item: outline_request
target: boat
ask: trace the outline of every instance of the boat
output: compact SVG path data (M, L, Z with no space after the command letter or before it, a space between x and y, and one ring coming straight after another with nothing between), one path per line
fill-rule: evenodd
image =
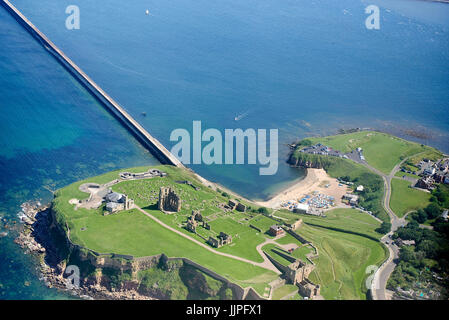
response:
M246 112L236 116L234 118L235 121L238 121L247 116L250 112L250 110L246 111Z

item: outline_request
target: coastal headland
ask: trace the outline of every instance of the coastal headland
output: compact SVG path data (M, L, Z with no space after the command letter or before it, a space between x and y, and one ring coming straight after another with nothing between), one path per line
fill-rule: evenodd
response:
M151 298L163 299L188 298L200 287L204 287L203 294L207 296L232 297L236 299L276 299L285 297L301 299L305 296L316 299L341 297L356 299L365 298L367 288L362 287L363 276L348 281L343 291L335 291L333 283L339 279L319 280L329 272L327 256L320 256L324 239L334 239L332 245L342 246L346 243L359 248L354 258L362 259L364 264L340 269L338 273L360 272L370 263L381 263L384 259L385 252L378 241L381 235L375 232L381 222L348 207L344 212L329 210L328 217L351 221L350 226L339 231L328 229L327 221L317 221L321 227L300 223L307 220L307 215L292 213L285 209L276 211L204 185L195 174L187 170L170 166L159 166L151 168L143 167L117 171L80 181L57 191L49 210L53 234L61 239L55 243L66 243L65 248L49 251L58 252L57 264L45 269L54 271L50 279L57 279L59 284L64 283L64 269L71 264L81 268L83 295L97 297L96 292L108 293L114 287L115 294L124 297L146 295ZM160 188L170 188L182 201L178 212L167 212L159 210ZM110 211L108 200L97 201L101 198L108 199L108 192L124 195L133 201L132 207L114 212ZM182 285L185 268L193 272L200 272L200 278L216 282L217 290L212 290L203 284ZM305 268L309 278L303 279L296 285L293 279L286 278L287 268ZM40 249L27 236L18 241L25 246ZM176 267L166 267L164 258L176 262ZM149 289L156 282L159 286L164 283L165 290ZM151 171L165 173L151 177L143 173ZM177 278L166 284L163 279L168 276ZM216 239L226 237L227 241L217 245ZM279 226L280 233L272 234L273 226ZM332 259L343 259L336 251ZM312 289L317 283L322 292ZM319 232L321 241L314 239ZM114 270L112 278L110 267ZM354 288L348 291L346 286ZM316 170L326 177L321 170Z
M409 210L424 209L429 200L400 206L401 202L414 196L396 180L408 181L415 191L434 184L428 179L416 187L419 178L415 174L396 176L402 165L415 166L429 158L440 166L442 155L437 150L374 131L364 131L334 136L305 139L295 144L288 161L291 165L309 168L305 179L269 200L255 203L206 180L189 170L152 136L10 3L3 0L2 5L97 99L149 150L166 166L127 169L131 176L157 169L166 175L130 179L124 178L122 170L87 179L58 190L49 208L30 208L26 210L25 227L17 242L40 256L42 269L50 286L67 289L66 267L75 266L81 270L81 286L75 294L91 297L110 299L205 299L209 298L230 299L344 299L385 298L385 286L395 265L390 252L396 254L388 238L394 231L406 225L405 217ZM381 289L366 286L367 266L381 266L375 277L375 284ZM100 187L103 195L93 191ZM90 201L98 195L94 205ZM90 189L81 187L90 183Z
M218 188L189 170L172 166L142 167L116 171L74 183L57 191L49 210L51 230L60 240L56 243L66 243L65 249L42 250L45 245L34 244L33 231L24 234L17 242L45 256L49 252L59 252L54 260L59 262L43 269L52 271L50 278L60 285L65 281L64 269L69 265L81 266L83 295L100 298L141 297L163 299L184 299L198 295L198 287L203 288L200 296L239 299L301 299L305 297L317 299L386 299L385 288L395 264L390 252L396 255L398 251L389 240L393 231L406 224L406 220L398 217L390 207L403 200L409 192L425 192L415 188L402 190L399 197L391 180L414 182L406 176L395 176L406 165L422 164L424 158L438 160L443 155L435 149L412 143L380 132L364 131L297 142L288 161L293 165L300 163L309 169L306 178L264 202L255 202ZM388 155L399 160L388 175L379 170L394 162L385 157L387 165L369 152L379 143L384 147L386 143L395 145L384 149L399 149L400 153ZM364 269L372 265L381 266L373 279L380 289L367 288L364 281L368 276ZM294 285L295 280L286 277L288 268L306 268L307 277ZM168 209L162 206L161 190L167 190L177 205ZM198 282L186 284L185 273L200 273ZM319 154L323 148L333 149L335 153ZM359 157L345 158L344 154L351 154L355 149ZM33 216L26 223L34 230ZM120 198L125 202L110 203ZM351 264L352 258L362 263ZM155 289L162 284L165 290ZM420 203L423 208L428 204Z

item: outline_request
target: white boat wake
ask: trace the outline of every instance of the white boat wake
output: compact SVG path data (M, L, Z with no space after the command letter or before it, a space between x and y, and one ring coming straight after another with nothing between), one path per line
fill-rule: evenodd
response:
M246 117L251 111L252 110L250 110L246 111L246 112L236 116L234 119L236 121L238 121Z

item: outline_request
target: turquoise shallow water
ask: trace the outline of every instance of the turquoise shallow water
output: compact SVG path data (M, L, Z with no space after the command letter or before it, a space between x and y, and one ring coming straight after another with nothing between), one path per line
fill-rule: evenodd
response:
M13 0L14 4L59 47L166 146L170 147L169 134L175 128L191 128L193 120L201 120L205 128L278 128L280 135L279 171L276 176L260 177L256 166L191 166L201 174L251 198L265 198L285 184L301 177L302 173L285 165L286 143L309 135L334 133L340 127L373 127L404 136L403 129L417 129L431 134L425 142L449 152L449 6L437 3L408 1L303 1L235 0L117 1L76 1L81 10L81 29L69 31L65 27L65 8L72 0ZM51 195L43 186L55 189L79 179L113 169L156 162L94 99L1 8L0 13L0 168L0 215L13 219L23 201L37 198L50 199ZM33 264L8 238L0 238L0 298L46 298L65 297L43 287L35 277ZM381 30L369 31L364 28L364 8L373 2L381 5ZM234 116L246 114L240 121L234 121ZM144 15L147 8L152 14Z
M71 77L58 63L11 18L7 12L0 8L0 107L2 114L0 121L0 216L7 220L6 224L0 222L0 232L9 230L4 227L13 225L22 202L32 199L41 199L45 202L51 199L51 192L47 189L54 190L77 180L118 168L140 165L159 163L144 149L83 89ZM34 262L22 253L19 247L13 243L14 232L10 232L8 236L0 239L0 299L36 299L65 297L52 290L46 289L36 277Z

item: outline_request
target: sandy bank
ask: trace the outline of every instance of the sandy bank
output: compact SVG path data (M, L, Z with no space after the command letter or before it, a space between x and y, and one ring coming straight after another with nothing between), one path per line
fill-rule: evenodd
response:
M314 191L318 191L327 195L333 196L336 200L336 205L341 204L341 198L347 191L347 186L344 185L340 186L337 180L329 176L324 169L318 169L308 168L307 173L305 178L287 189L282 191L267 201L261 201L256 203L259 205L272 208L279 208L282 203L289 200L295 200Z

